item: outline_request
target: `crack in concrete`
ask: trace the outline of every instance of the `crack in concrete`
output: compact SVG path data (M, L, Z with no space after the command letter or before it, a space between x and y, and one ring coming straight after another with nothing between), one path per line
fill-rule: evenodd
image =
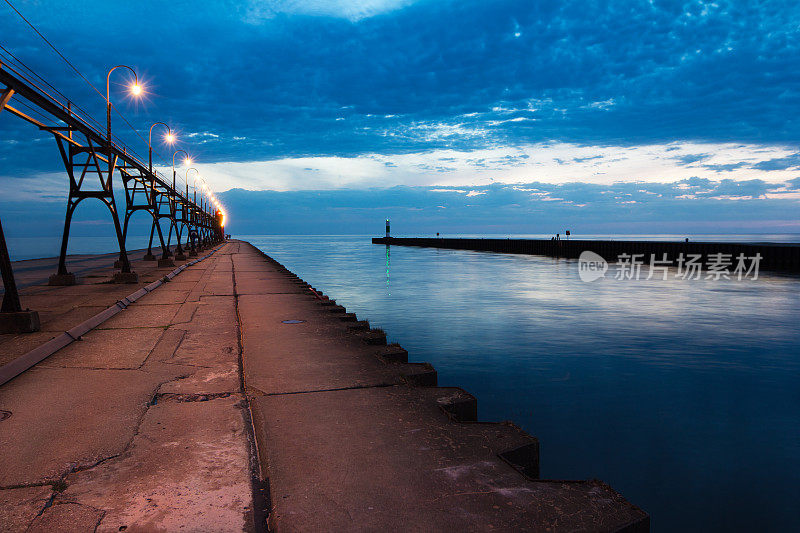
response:
M0 491L5 490L9 490L25 488L40 487L51 485L58 480L46 480L40 482L26 483L10 485L0 486Z
M398 386L396 383L377 383L379 384L357 385L344 387L295 391L283 392L267 393L254 387L249 387L247 392L254 391L258 392L260 396L277 396L329 392L375 388L382 388Z
M107 328L99 327L93 328L93 330L110 331L116 330L139 329L165 329L169 327L169 324L165 325L149 326L139 326L121 327Z
M151 402L153 406L161 402L176 402L180 403L209 401L219 399L227 398L236 392L219 392L217 393L157 393Z
M186 305L193 304L197 303L198 305L194 305L188 318L189 319L177 321L171 321L169 326L175 325L186 324L190 323L193 319L199 308L199 303L200 302L186 302L188 303L181 304L181 308L177 311L173 319L177 317L182 311L182 307ZM182 319L185 317L181 317Z
M239 306L239 296L237 288L235 263L230 256L231 273L236 324L238 355L239 388L243 398L243 405L242 414L246 430L250 459L251 481L251 487L253 502L253 525L257 533L270 531L269 524L273 509L270 490L269 479L263 469L259 459L260 457L250 402L248 395L243 360L244 349L243 340L243 328ZM237 244L237 254L240 249Z
M141 369L149 363L150 359L163 342L168 342L164 339L170 330L170 326L167 326L162 334L158 339L138 368ZM178 332L182 332L174 347L171 351L170 358L175 356L175 354L180 347L186 337L187 331L176 327L173 331Z
M187 366L197 368L203 368L208 369L213 368L215 367L205 365L201 365L197 364L180 362L164 361L160 361L157 363L161 364L165 364L177 366Z
M44 485L62 482L66 485L68 476L72 474L89 471L111 460L121 457L130 450L135 440L139 435L144 420L151 408L158 403L152 401L145 403L145 409L135 423L132 435L119 453L112 454L95 461L94 463L81 465L75 464L56 481L51 483L44 483ZM186 378L188 376L183 375L168 379L159 383L153 388L152 398L156 398L160 390L163 386ZM54 491L50 501L50 506L61 491ZM141 369L140 372L151 373ZM101 508L97 510L106 513ZM74 504L80 502L70 502Z
M63 366L59 365L44 365L40 368L51 369L73 369L80 370L103 371L141 371L141 365L137 367L100 367L78 366L73 366L67 365Z

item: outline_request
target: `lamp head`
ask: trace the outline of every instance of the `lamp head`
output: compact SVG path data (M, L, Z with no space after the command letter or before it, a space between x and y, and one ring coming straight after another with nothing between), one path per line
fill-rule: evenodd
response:
M130 86L130 91L133 96L138 96L142 95L143 91L143 88L137 81Z
M175 135L170 132L168 132L165 136L165 141L169 144L173 144L176 140L176 139Z

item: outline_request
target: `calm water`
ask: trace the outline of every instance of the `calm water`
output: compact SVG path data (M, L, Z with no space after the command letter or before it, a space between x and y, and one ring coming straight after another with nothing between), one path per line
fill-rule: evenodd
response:
M39 237L28 237L24 238L7 236L7 244L12 261L51 257L56 257L60 254L61 236ZM72 255L91 254L100 254L114 252L119 250L116 238L107 236L75 236L70 238L68 245L68 254ZM149 240L149 235L128 235L126 249L131 250L146 248ZM158 243L157 236L154 241Z
M513 420L541 440L541 469L543 478L601 478L652 515L654 531L800 530L800 461L800 278L761 275L757 281L601 280L590 284L579 281L576 262L539 257L371 245L369 237L249 236L245 238L375 326L381 327L409 351L411 360L430 362L437 368L441 385L459 385L477 396L481 420Z

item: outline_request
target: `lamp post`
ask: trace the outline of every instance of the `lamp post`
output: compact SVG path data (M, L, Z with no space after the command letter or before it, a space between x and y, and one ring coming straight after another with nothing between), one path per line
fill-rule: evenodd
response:
M140 96L143 91L142 87L138 84L138 77L134 69L126 65L118 65L111 68L107 73L106 88L107 130L107 148L108 170L107 180L104 186L110 196L110 201L115 213L116 209L112 188L112 177L117 159L113 155L113 145L111 125L111 116L112 106L110 98L110 77L112 72L119 68L125 68L131 71L134 76L134 84L130 86L130 91L133 96ZM119 225L115 218L115 225L120 251L120 262L121 272L114 276L114 281L123 283L138 280L138 276L132 272L130 262L125 249L125 238Z
M200 180L200 210L199 225L203 230L203 238L201 242L201 247L204 243L205 239L206 211L203 199L203 194L208 189L208 185L204 179L199 176L196 177ZM197 201L197 188L195 188L195 205ZM195 180L195 185L197 184L197 180Z
M187 248L189 248L189 256L197 256L194 241L192 238L192 232L195 231L194 226L194 207L192 207L192 215L188 221L189 225L187 235ZM196 172L195 181L199 176L199 172L196 168L192 167L187 169L185 174L186 194L186 201L189 202L189 192L188 177L189 171L193 170ZM184 207L184 215L186 215L186 207Z
M223 240L222 228L224 223L224 213L221 208L221 204L215 196L211 189L205 184L204 190L207 192L207 203L206 201L209 238L214 242Z
M158 222L157 205L156 207L157 197L155 182L155 175L153 171L152 154L152 132L154 127L158 125L162 125L167 128L167 134L164 138L168 144L172 144L176 140L171 131L170 126L163 122L155 122L149 127L148 146L150 180L150 185L151 195L150 202L153 213L154 220L152 225L148 249L143 259L147 261L154 261L155 259L151 250L154 231ZM159 238L163 241L160 231L159 226ZM162 259L168 256L162 252Z
M149 132L148 142L149 154L149 170L151 174L153 174L152 155L152 134L153 128L157 125L164 125L167 129L167 134L165 137L165 141L169 144L173 144L176 140L174 135L172 134L171 129L166 123L162 122L156 122L151 125Z
M172 167L173 179L172 188L169 194L169 206L172 224L170 226L170 230L168 236L165 255L163 259L166 265L166 259L170 253L169 250L169 244L171 240L173 225L175 226L176 236L178 240L177 252L182 256L183 256L177 231L177 224L175 221L177 205L176 175L175 164L175 158L178 153L183 153L186 157L185 161L187 165L191 163L191 160L188 153L183 150L178 150L173 153L172 160Z
M199 172L196 168L192 167L186 170L185 176L186 190L186 196L188 201L189 186L188 183L188 177L189 171L194 170L197 174L194 179L196 180L199 176ZM194 185L193 188L194 190Z
M185 162L187 166L191 164L192 160L187 152L183 150L178 150L173 153L172 160L173 184L173 190L175 189L176 185L175 156L179 153L183 153L185 156Z
M127 65L117 65L109 70L107 74L106 94L107 108L107 140L109 148L109 152L112 145L111 126L111 117L112 105L110 99L110 76L112 72L118 68L125 68L131 71L134 76L134 83L130 88L131 95L140 96L143 91L142 87L138 84L138 77L134 69Z

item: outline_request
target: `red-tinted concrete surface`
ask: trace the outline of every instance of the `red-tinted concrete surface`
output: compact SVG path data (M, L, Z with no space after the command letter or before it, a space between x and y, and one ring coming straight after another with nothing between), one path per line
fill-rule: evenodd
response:
M246 531L255 529L252 474L258 470L250 437L250 416L241 389L237 316L232 291L232 255L239 245L228 245L142 298L117 315L0 388L0 409L7 414L0 424L0 531ZM69 287L30 286L22 291L23 305L36 305L44 320L42 333L1 337L0 344L4 359L14 358L35 339L43 340L72 326L140 287L133 285L94 284L90 281L107 281L112 270L89 270L81 285ZM163 276L172 269L158 269L154 263L135 263L143 284Z
M58 258L49 258L13 262L16 281L19 288L22 307L37 311L41 320L41 331L22 335L0 334L0 365L7 363L100 312L126 296L162 277L175 268L158 268L156 262L142 261L143 250L131 252L132 269L140 276L137 284L115 284L110 282L116 270L112 267L119 254L109 254L90 256L69 256L67 262L68 270L76 275L77 285L62 287L48 286L48 277L57 271Z
M538 441L512 424L476 423L476 399L461 389L435 387L436 373L429 365L407 363L404 349L385 345L385 336L318 293L247 243L232 241L201 263L191 267L88 334L0 388L0 409L11 414L0 422L0 531L234 531L270 528L276 531L648 531L648 515L598 481L550 481L538 479ZM80 321L84 313L68 311L70 297L91 308L79 287L32 287L23 290L23 299L38 295L44 329ZM103 305L116 294L112 284L94 292ZM30 341L3 338L0 346L18 347ZM153 269L153 280L168 270ZM50 300L59 312L48 312Z

